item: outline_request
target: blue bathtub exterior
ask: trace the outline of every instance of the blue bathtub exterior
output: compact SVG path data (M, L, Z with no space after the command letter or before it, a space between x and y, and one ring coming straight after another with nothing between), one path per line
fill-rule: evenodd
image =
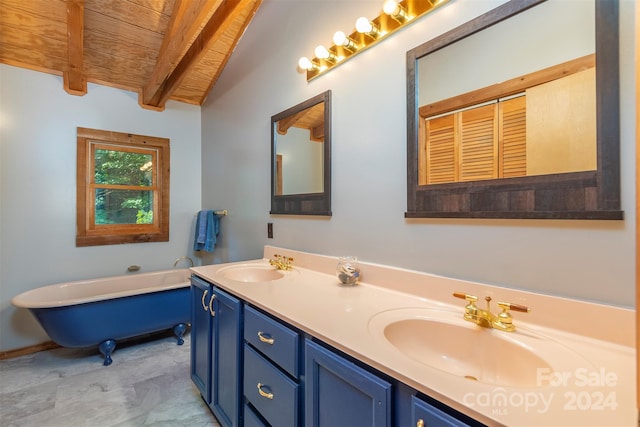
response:
M115 347L115 341L173 328L178 338L178 344L182 344L182 334L190 320L191 310L189 286L179 288L68 306L47 308L29 308L52 340L63 347L86 347L98 345L105 356L105 366L111 363L110 353Z

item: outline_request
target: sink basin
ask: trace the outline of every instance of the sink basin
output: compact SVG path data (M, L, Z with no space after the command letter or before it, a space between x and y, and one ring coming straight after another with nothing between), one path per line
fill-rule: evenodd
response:
M473 381L504 387L540 387L546 385L541 383L539 373L574 371L577 366L589 366L583 358L557 342L527 331L507 332L484 328L462 319L462 313L444 310L416 308L393 310L374 316L369 323L370 332L384 343L415 363L428 366Z
M243 265L235 266L224 268L218 271L219 274L226 279L243 282L267 282L280 279L284 277L284 273L269 265L257 265L247 264Z

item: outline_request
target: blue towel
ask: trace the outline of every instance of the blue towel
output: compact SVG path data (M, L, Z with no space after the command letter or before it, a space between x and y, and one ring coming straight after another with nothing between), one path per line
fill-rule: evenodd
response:
M207 213L209 211L203 210L198 213L197 217L196 228L196 234L194 243L204 244L206 240L207 215Z
M198 213L195 230L194 245L194 251L199 251L203 250L209 252L213 252L219 232L219 219L213 210L203 210Z

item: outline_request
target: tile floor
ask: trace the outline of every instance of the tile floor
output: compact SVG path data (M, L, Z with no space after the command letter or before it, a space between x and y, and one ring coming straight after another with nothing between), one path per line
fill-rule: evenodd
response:
M137 342L120 344L113 354L113 364L107 367L102 365L102 357L96 349L74 349L60 348L7 360L0 361L0 426L66 427L71 426L103 427L118 426L194 426L219 426L190 379L190 341L187 333L184 345L177 347L175 337L168 335L160 335Z

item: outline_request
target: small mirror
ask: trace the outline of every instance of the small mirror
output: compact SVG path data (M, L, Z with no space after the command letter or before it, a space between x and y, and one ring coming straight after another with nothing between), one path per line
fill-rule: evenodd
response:
M271 120L272 167L271 204L271 214L286 214L331 216L331 91L325 92L273 116Z
M618 2L603 0L569 2L558 0L513 0L408 52L407 57L408 107L408 198L407 217L563 218L585 219L621 219L619 175Z

